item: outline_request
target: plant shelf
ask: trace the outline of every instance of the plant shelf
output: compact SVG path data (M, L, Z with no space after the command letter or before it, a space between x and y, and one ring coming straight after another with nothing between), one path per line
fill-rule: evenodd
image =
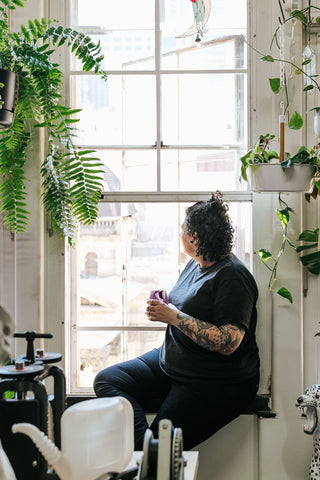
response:
M312 179L315 173L315 167L312 165L294 165L289 168L283 169L280 164L270 164L267 163L263 164L251 165L249 168L249 181L252 191L257 192L311 192L313 187Z

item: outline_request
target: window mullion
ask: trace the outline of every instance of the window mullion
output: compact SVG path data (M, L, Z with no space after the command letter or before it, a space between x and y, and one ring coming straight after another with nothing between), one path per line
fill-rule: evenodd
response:
M155 3L155 60L156 82L156 131L157 139L156 137L157 160L157 192L161 192L161 142L162 138L161 125L161 76L160 72L161 64L161 42L160 19L160 0L156 0Z

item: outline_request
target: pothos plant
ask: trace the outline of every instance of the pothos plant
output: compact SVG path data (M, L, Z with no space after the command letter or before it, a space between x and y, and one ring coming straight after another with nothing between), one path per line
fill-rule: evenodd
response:
M264 248L259 249L258 254L263 265L269 270L270 274L268 285L269 290L280 295L293 303L292 293L285 287L276 288L277 276L280 259L284 253L287 246L294 248L304 266L312 273L317 275L320 274L319 228L313 230L306 230L301 233L296 241L303 244L295 246L288 236L288 227L290 220L290 215L295 214L294 210L285 202L279 192L279 207L276 211L277 216L281 224L282 230L282 239L280 247L278 251L275 255L268 250ZM247 172L248 168L252 165L258 165L264 163L269 163L279 158L278 152L271 149L272 142L276 140L276 136L268 133L265 135L261 135L255 144L245 155L240 158L241 164L241 179L248 181ZM309 164L314 166L318 176L320 169L320 155L319 144L308 150L305 146L300 147L297 153L292 155L286 151L285 160L281 163L281 167L285 170L289 168L293 165ZM315 191L311 194L305 194L307 201L312 195L315 199L319 192L320 187L319 182L315 182Z
M280 25L276 29L273 34L270 45L270 53L262 53L251 45L249 45L260 57L260 61L267 62L276 62L284 67L287 65L293 69L296 77L303 76L308 80L307 84L303 87L302 91L307 92L315 89L320 94L320 85L318 79L319 75L308 72L308 65L312 63L312 58L307 58L298 65L291 60L283 58L279 58L271 54L273 46L276 45L280 52L281 48L279 37L279 33L286 23L293 20L299 21L306 27L310 27L311 22L320 25L320 15L312 18L312 11L320 12L320 7L309 4L308 6L300 10L296 9L291 11L288 18L283 18ZM287 80L285 69L283 67L283 78L278 77L274 78L269 78L269 84L273 93L277 94L283 94L283 114L288 116L288 127L295 130L301 129L303 125L303 118L299 112L290 113L290 105ZM315 110L320 107L317 106L310 110Z
M51 58L58 49L67 47L80 62L84 71L91 71L98 75L105 81L108 77L102 67L103 58L100 43L94 43L89 36L70 27L64 27L55 21L40 19L30 20L16 32L9 32L8 13L17 7L24 7L25 0L0 0L0 52L1 68L15 72L19 80L18 96L13 125L1 131L0 140L0 209L2 220L8 229L19 234L27 228L30 214L27 203L26 182L33 181L25 177L26 163L34 161L28 153L36 130L40 128L44 131L46 143L46 155L40 169L42 181L42 200L47 214L53 228L58 230L62 237L66 237L71 245L75 243L78 222L90 224L97 218L97 208L102 189L103 164L94 154L93 150L78 150L73 142L77 132L75 114L79 114L80 109L73 109L63 104L62 96L63 74L58 64Z
M312 62L311 58L304 59L299 65L288 59L271 54L274 44L281 53L280 31L286 23L293 20L301 22L308 29L312 23L320 25L320 16L316 15L312 17L313 12L319 13L320 8L310 4L306 7L301 9L292 10L288 18L283 18L273 34L270 45L270 53L266 54L249 45L260 57L260 61L267 62L278 62L282 67L282 78L269 78L269 84L273 93L282 96L283 114L287 116L288 128L299 131L303 126L303 117L296 111L290 113L290 105L285 66L292 68L296 77L303 76L307 81L302 89L304 93L315 89L320 94L320 84L318 80L319 75L310 73L307 66ZM276 212L283 230L282 241L278 252L275 256L267 250L262 248L258 253L262 264L266 266L270 272L270 277L268 286L271 291L275 292L293 302L291 293L284 287L275 289L280 258L284 252L287 245L295 249L301 261L308 271L316 275L320 274L320 254L319 229L303 231L296 241L301 244L296 247L288 237L288 227L290 216L295 211L286 204L279 193L279 207ZM247 170L250 165L272 162L279 157L276 151L270 149L270 143L275 139L275 135L261 135L252 149L241 158L241 177L247 181ZM312 194L305 194L306 200L310 201L312 196L315 200L320 194L320 183L319 179L320 163L319 143L308 150L305 146L300 147L296 155L285 154L285 159L281 164L283 169L289 168L294 164L311 164L316 166L316 172ZM317 106L312 110L319 110Z

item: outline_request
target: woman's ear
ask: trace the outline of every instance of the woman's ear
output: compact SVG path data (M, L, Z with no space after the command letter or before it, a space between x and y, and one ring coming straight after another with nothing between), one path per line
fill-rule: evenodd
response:
M193 237L191 241L190 239L190 243L194 244L194 243L196 244L198 240L197 237L197 232L194 232L192 236Z

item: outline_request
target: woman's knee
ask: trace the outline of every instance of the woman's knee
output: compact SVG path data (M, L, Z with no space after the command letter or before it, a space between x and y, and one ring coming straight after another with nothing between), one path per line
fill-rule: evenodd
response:
M112 396L112 390L114 386L113 387L112 378L113 376L109 374L109 368L108 368L99 372L94 379L93 386L95 392L98 397L101 396L109 396L108 393Z

